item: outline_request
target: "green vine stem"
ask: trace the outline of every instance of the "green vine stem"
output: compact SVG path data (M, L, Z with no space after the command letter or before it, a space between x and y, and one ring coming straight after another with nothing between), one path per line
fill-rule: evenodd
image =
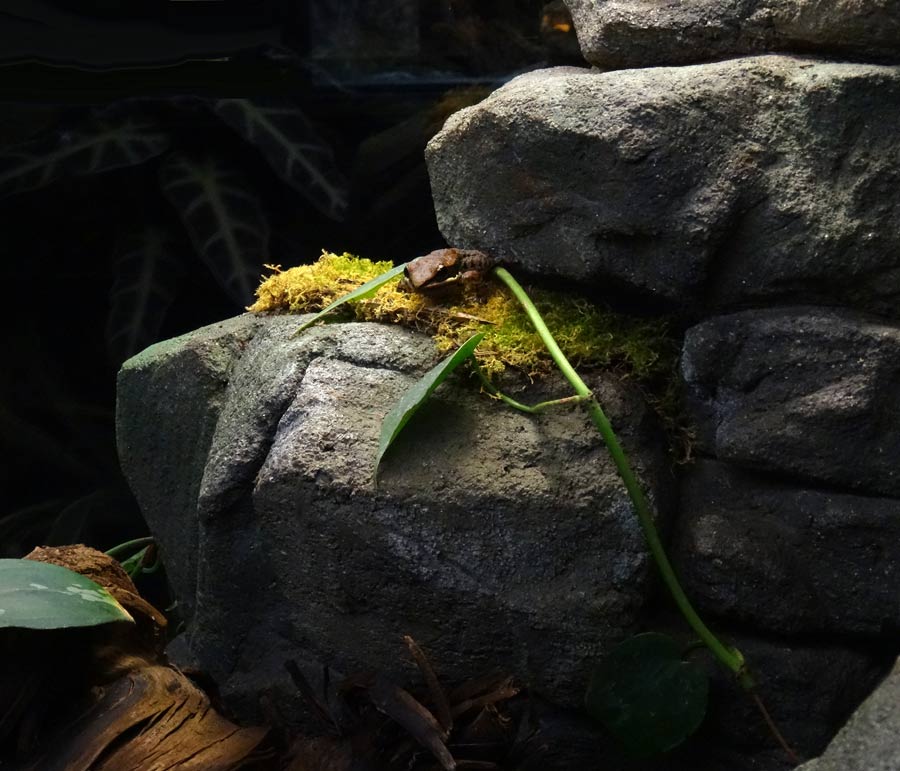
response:
M593 397L589 395L581 396L577 395L546 401L533 405L527 405L517 401L500 391L487 377L475 358L471 358L471 364L483 387L490 395L502 401L509 406L526 413L537 414L550 407L569 405L585 402Z
M566 358L531 300L521 286L507 270L497 266L492 272L509 289L523 308L557 366L575 390L577 396L585 401L590 415L605 443L633 504L652 556L673 599L687 622L722 665L733 673L739 684L747 691L753 690L755 684L746 667L744 658L740 651L721 642L705 624L694 609L681 586L665 551L654 521L651 508L609 421L593 394Z
M118 559L120 555L126 554L137 548L147 546L155 542L156 539L152 536L148 536L121 543L111 548L105 552L106 555Z

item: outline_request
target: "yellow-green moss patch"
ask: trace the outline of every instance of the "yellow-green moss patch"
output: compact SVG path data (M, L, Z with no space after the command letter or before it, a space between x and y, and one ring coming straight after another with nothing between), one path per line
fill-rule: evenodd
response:
M680 413L679 381L676 372L678 346L666 320L639 318L615 312L580 298L530 287L526 289L567 357L577 369L611 370L637 381L654 410L658 413L669 436L673 455L680 462L690 458L692 434ZM478 330L488 333L476 352L481 367L490 376L498 376L509 368L535 378L553 371L553 362L521 307L498 282L489 281L461 293L434 299L397 289L399 279L386 284L374 297L342 306L341 311L355 320L400 324L430 334L441 352L453 351ZM325 252L316 263L283 270L276 266L268 266L273 272L257 289L257 300L248 310L259 313L310 313L319 311L328 304L394 267L390 261L375 262L345 253L341 255Z
M371 298L351 304L347 310L358 320L395 323L419 329L431 335L440 351L453 350L478 330L489 331L477 354L482 366L488 374L498 374L510 367L533 377L550 372L553 363L521 307L500 285L489 281L458 296L442 297L440 303L421 295L400 291L392 281ZM529 293L566 355L576 367L612 369L649 381L671 369L675 352L665 321L639 319L615 313L582 299L538 289L529 289ZM283 271L276 267L257 289L257 300L248 310L255 312L313 313L365 282L389 270L393 264L325 252L316 263Z

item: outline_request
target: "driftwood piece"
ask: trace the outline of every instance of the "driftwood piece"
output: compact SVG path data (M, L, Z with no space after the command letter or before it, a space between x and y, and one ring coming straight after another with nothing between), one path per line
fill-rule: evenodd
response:
M116 561L102 553L81 545L36 549L28 558L63 566L87 576L108 589L136 620L135 624L114 623L86 629L34 630L5 630L0 649L17 666L0 678L0 766L35 771L229 771L266 758L266 752L259 750L269 731L262 727L239 728L215 710L206 694L181 672L167 665L161 652L166 618L142 597Z

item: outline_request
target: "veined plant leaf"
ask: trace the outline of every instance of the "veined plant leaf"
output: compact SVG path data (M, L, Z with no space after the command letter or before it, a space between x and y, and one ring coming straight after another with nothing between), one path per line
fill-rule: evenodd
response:
M58 129L8 149L0 155L0 198L45 186L60 177L95 174L118 168L140 164L165 152L170 145L170 136L151 119L135 115L125 116L115 113L100 113L72 130Z
M118 365L156 340L167 311L176 295L185 271L180 259L178 244L174 236L167 228L160 226L148 226L141 231L122 237L116 245L113 260L114 281L110 294L110 308L106 330L107 350L111 360Z
M181 218L197 251L218 282L233 301L243 307L251 303L262 272L264 263L268 262L268 244L270 229L260 199L243 175L220 159L210 156L197 159L181 154L173 154L167 158L160 172L162 190Z
M399 434L415 413L443 381L461 364L472 355L486 333L479 332L467 340L452 354L430 370L402 396L383 421L373 475L376 481L379 465L384 455Z
M293 335L298 334L344 303L365 299L373 295L386 283L400 274L406 268L406 262L370 280L347 294L335 300L299 327Z
M644 632L619 644L594 671L589 684L585 701L588 712L606 726L632 754L643 757L667 751L679 745L697 729L705 716L708 693L708 677L697 664L682 660L678 643L667 635Z
M309 121L298 107L285 101L278 102L270 100L263 102L235 98L217 99L213 104L213 111L248 142L257 147L275 173L326 215L339 220L344 217L347 207L347 182L335 163L331 147L316 132Z
M24 559L1 559L0 564L0 627L12 627L36 629L52 629L93 626L116 621L133 621L132 617L107 590L85 576L57 565Z

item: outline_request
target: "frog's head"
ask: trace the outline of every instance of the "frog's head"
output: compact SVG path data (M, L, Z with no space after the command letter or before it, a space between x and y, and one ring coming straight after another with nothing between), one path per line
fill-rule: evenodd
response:
M407 265L404 272L404 283L410 290L418 292L428 292L442 289L457 281L461 271L461 257L460 250L453 248L443 248L412 260Z

